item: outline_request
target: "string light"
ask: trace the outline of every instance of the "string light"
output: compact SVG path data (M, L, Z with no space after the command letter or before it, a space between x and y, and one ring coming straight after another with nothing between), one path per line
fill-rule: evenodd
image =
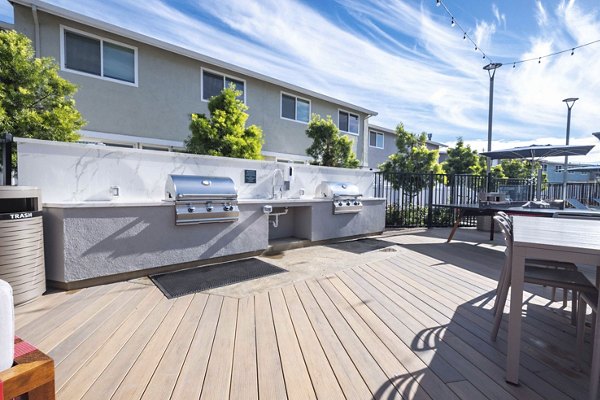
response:
M588 46L598 43L600 43L600 39L580 45L567 49L555 52L541 56L520 60L511 62L513 63L513 67L518 64L529 62L537 60L539 65L541 63L541 59L549 58L565 53L570 52L571 56L573 56L576 49L582 48Z
M469 40L474 47L475 51L479 51L482 55L482 59L488 59L492 63L494 62L471 37L462 27L454 16L442 0L436 0L436 6L438 7L443 6L445 11L451 18L451 26L453 27L457 26L463 34L463 40ZM541 60L547 58L556 56L568 52L569 52L572 57L577 49L588 46L593 44L600 43L600 39L593 41L570 48L552 53L544 55L521 60L512 61L513 69L519 64L537 60L539 65L541 64Z
M457 26L461 30L463 34L463 40L467 40L467 39L471 42L474 47L475 51L479 51L482 55L484 60L487 58L491 63L492 60L471 37L467 32L458 22L457 20L450 11L447 7L442 0L436 0L436 6L438 7L442 6L446 12L451 18L451 26L453 27Z

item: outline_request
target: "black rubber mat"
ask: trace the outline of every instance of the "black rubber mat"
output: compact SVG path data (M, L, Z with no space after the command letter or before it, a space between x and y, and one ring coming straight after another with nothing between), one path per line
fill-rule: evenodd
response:
M286 272L286 270L255 258L242 260L189 269L170 273L158 274L149 277L167 298L174 298L206 290L229 285L258 278L265 276Z

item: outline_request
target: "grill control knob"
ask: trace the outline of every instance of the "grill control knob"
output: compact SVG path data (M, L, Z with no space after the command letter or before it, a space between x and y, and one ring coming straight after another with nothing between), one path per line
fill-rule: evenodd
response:
M347 206L350 206L351 204L350 200L349 202L348 200L346 203Z
M212 204L213 203L207 203L206 206L206 211L208 212L212 212L214 208Z
M231 211L233 210L233 206L229 205L224 205L223 208L224 211Z
M357 201L356 200L353 204L356 206L360 205L361 204Z
M193 206L188 206L188 212L191 213L195 212L196 208Z
M338 206L342 206L344 204L341 202L342 201L338 202Z

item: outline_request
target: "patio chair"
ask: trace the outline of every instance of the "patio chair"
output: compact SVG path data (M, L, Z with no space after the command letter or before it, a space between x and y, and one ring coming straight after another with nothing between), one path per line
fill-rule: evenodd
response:
M580 210L587 210L589 209L586 205L582 203L579 200L571 198L570 199L566 199L567 204L568 203L573 207Z
M558 269L577 270L577 266L574 263L549 260L527 259L526 261L526 265ZM510 231L512 232L512 218L506 213L502 211L498 211L495 215L502 217L508 223ZM563 289L563 307L567 307L568 297L568 291ZM504 281L503 276L506 269L503 267L499 281L497 293L500 293L500 284ZM552 301L555 301L556 295L556 287L552 287ZM494 315L496 313L498 302L498 295L493 308ZM573 316L572 323L575 324L575 316ZM573 301L576 302L576 296L573 296Z
M597 399L598 385L600 378L600 352L598 347L600 344L600 338L596 337L595 331L597 315L598 295L598 290L590 292L582 292L579 298L577 321L577 344L576 348L578 356L578 366L582 370L583 361L582 357L584 344L585 328L586 305L589 305L593 311L592 316L593 320L592 327L592 343L593 347L592 358L592 366L590 374L590 382L589 399Z
M573 314L576 312L577 300L577 293L588 292L592 292L596 290L595 288L581 272L574 270L542 267L525 264L524 282L528 283L552 287L557 287L566 290L573 290L574 302ZM494 220L497 222L501 229L505 239L506 245L504 270L501 275L501 279L498 285L494 323L491 334L492 341L496 340L501 322L510 284L512 269L512 254L513 238L510 223L500 216L494 216Z

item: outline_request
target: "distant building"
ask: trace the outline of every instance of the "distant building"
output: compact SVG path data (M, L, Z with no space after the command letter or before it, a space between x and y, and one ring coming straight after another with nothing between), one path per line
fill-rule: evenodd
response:
M395 130L371 124L369 124L368 127L369 134L368 153L368 167L372 169L377 169L379 165L387 161L389 156L397 152L396 141L397 134ZM432 135L429 133L426 145L429 150L440 150L439 163L443 162L448 156L444 149L448 147L441 143L431 140Z
M586 164L573 164L569 163L567 170L567 181L572 183L579 182L585 183L588 182L595 182L600 180L600 165ZM553 184L563 183L563 174L564 162L541 161L542 171L546 173L548 179L548 183Z
M11 24L6 22L0 21L0 31L14 30L14 25Z

